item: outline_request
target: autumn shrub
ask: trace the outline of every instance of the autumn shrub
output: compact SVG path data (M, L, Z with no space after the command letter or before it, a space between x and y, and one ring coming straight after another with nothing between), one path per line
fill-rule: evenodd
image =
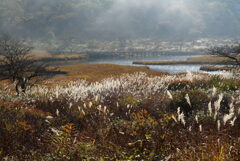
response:
M139 111L131 113L131 120L119 120L112 125L115 131L110 133L109 139L114 145L118 146L120 151L117 154L117 159L124 160L160 160L164 159L166 154L170 151L169 146L164 144L166 135L169 131L166 129L176 125L174 121L170 115L162 115L157 119L152 116L146 109L140 109Z
M234 161L239 160L240 156L239 149L239 142L236 138L232 139L228 139L222 137L218 138L217 139L217 135L210 135L208 139L204 139L204 144L197 144L199 145L190 147L186 147L182 149L177 152L175 158L179 160L204 160L219 161L223 161L227 160L230 161ZM223 138L223 140L219 139Z
M38 149L40 148L39 139L44 130L48 127L46 123L45 122L45 118L44 118L36 113L36 114L30 112L26 112L26 110L25 109L17 108L9 108L1 107L0 110L0 116L1 120L0 125L0 149L2 150L2 154L5 155L16 155L20 158L24 158L25 157L33 151Z
M44 144L43 145L46 149L46 153L44 154L44 158L50 158L53 160L80 160L87 159L89 154L93 155L95 149L94 145L89 143L90 142L80 142L78 136L78 130L73 123L70 123L65 125L58 128L54 128L54 127L50 128L48 132L47 130L43 135Z

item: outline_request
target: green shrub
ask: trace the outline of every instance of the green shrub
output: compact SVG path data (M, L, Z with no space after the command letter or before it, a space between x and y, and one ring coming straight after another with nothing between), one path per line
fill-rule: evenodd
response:
M174 94L173 95L173 100L171 105L170 110L176 111L179 106L181 109L187 116L192 113L196 113L200 111L204 111L206 113L208 102L209 104L209 99L208 94L200 90L186 90L178 92ZM185 97L188 93L190 99L191 105L191 107L189 104L185 98Z
M217 87L222 91L235 91L240 90L240 81L224 81L218 86Z
M213 76L210 81L210 83L216 87L219 86L222 81L223 80L219 77L221 76Z
M203 89L207 89L211 87L212 86L211 83L205 80L198 80L190 81L185 80L181 81L175 81L169 84L168 86L168 90L175 91L184 90L188 90Z
M130 106L135 107L139 105L140 103L139 99L133 96L125 96L119 100L119 105L121 106L125 106L132 105Z
M210 83L211 85L216 87L217 88L221 91L224 92L235 91L240 90L240 81L234 80L224 80L219 77L221 76L214 76L210 81Z
M168 87L168 90L172 90L173 91L187 89L192 89L194 87L191 81L175 81L171 83L170 83Z

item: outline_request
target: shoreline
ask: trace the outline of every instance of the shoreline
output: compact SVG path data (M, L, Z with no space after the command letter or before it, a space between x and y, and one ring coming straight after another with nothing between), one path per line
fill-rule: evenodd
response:
M230 71L236 69L240 69L239 67L233 67L223 66L221 67L217 66L201 66L200 69L202 71L210 72L221 71Z
M140 65L205 65L203 64L210 65L225 65L230 63L234 63L231 60L224 57L212 56L202 56L200 57L195 57L186 59L188 60L172 61L133 61L133 64Z

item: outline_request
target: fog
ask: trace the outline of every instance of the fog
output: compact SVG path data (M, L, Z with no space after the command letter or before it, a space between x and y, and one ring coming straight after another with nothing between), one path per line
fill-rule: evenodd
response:
M113 33L117 31L122 32L123 36L127 36L138 33L132 36L137 36L139 35L148 37L169 38L179 38L200 36L232 36L239 32L239 20L240 14L239 9L239 2L235 1L194 0L196 1L188 0L150 0L146 1L142 0L117 0L110 9L103 13L98 19L96 27L102 29L110 31Z
M166 39L177 40L192 39L204 37L237 37L240 33L240 1L236 0L36 0L0 0L0 21L1 19L0 30L1 33L9 33L13 36L31 39L46 40L53 37L57 39L61 39L72 38L80 40L109 40L149 38L156 39Z

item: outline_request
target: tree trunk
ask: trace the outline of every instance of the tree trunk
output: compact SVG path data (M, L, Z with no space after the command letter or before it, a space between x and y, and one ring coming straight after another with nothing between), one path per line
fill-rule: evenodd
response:
M17 83L15 88L18 95L19 94L21 93L19 92L26 93L27 84L27 80L24 78L20 78ZM22 91L19 90L20 88L21 90Z

